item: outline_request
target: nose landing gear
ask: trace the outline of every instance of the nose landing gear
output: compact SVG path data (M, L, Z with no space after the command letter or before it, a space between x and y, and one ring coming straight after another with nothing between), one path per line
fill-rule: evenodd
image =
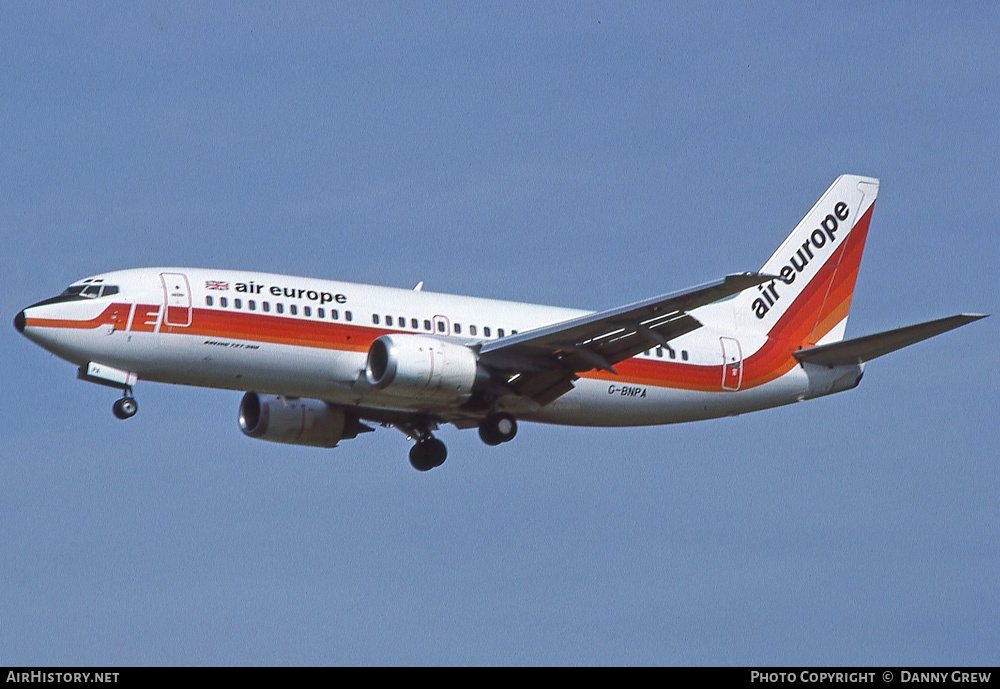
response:
M114 414L117 418L122 420L129 419L137 413L138 409L137 401L131 395L131 389L129 388L124 391L123 396L114 403L112 409Z

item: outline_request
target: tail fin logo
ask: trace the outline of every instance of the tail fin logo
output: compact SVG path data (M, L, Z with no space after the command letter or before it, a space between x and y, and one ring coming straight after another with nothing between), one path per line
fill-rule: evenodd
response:
M762 296L753 300L752 307L757 319L763 319L781 297L777 284L779 280L786 285L792 285L798 274L804 271L807 265L815 258L820 257L820 250L832 248L837 239L836 234L845 220L849 218L849 205L841 201L835 204L833 211L825 216L802 244L778 271L776 279L757 287Z

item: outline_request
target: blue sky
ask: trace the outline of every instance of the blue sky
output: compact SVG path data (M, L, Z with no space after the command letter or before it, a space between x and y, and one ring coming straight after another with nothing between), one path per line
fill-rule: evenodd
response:
M118 268L165 265L242 268L470 294L585 308L607 308L759 266L839 173L866 174L882 181L847 330L853 336L963 311L997 313L1000 14L993 4L889 3L77 3L5 2L0 10L0 225L4 234L2 308L7 316L87 275ZM473 432L443 431L450 460L426 475L410 469L404 436L385 429L327 451L251 441L235 425L239 393L139 384L139 416L122 424L109 411L116 392L75 380L75 370L7 328L0 331L5 439L0 452L0 662L8 664L588 664L891 665L995 664L1000 643L1000 495L994 317L872 363L859 389L806 404L712 422L642 429L573 429L523 425L515 442L490 449Z

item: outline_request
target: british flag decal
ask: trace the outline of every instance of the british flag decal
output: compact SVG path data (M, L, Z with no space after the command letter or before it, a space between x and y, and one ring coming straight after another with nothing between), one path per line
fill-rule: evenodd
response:
M229 290L229 283L225 281L208 280L205 284L206 289L213 290Z

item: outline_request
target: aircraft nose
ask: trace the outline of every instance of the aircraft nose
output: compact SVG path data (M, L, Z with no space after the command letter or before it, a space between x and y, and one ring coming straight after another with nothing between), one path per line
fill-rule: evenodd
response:
M23 333L25 328L26 320L24 309L15 316L14 321L14 327L19 333Z

